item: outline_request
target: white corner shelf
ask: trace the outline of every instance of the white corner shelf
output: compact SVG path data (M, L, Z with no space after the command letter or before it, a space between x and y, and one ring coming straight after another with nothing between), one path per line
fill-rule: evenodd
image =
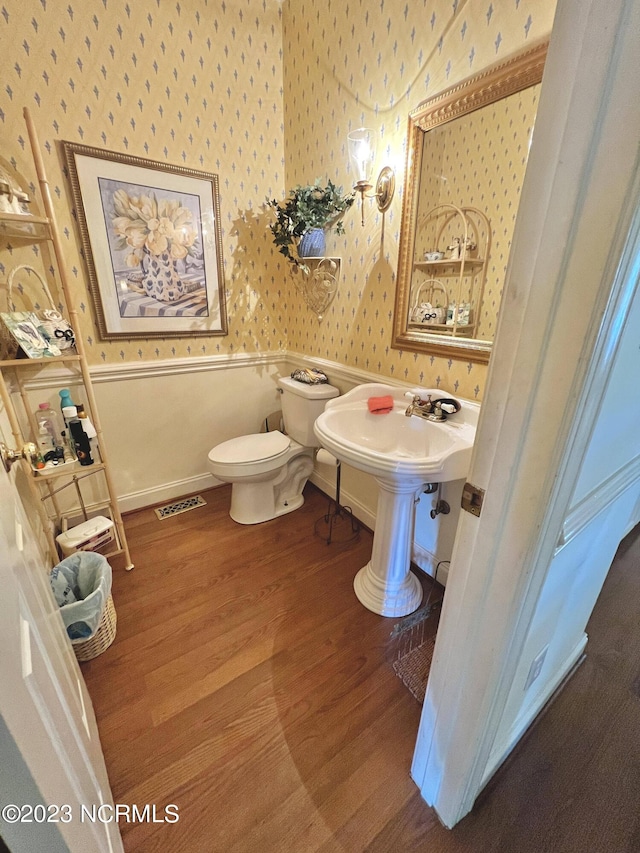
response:
M411 295L407 320L407 328L452 337L474 337L478 326L484 289L491 234L488 218L483 212L473 207L460 207L449 203L437 205L420 218L419 233L426 244L419 247L421 251L453 252L447 257L430 261L415 257L412 266L420 274L412 277ZM424 314L425 319L419 319L422 305L432 306ZM460 310L460 305L469 305L469 310L466 317Z

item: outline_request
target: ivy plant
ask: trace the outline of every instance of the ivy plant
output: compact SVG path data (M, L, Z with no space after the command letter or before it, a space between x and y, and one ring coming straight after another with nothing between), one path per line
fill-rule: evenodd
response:
M344 193L342 187L337 187L330 179L324 187L318 178L313 185L296 186L282 202L273 199L267 200L267 205L275 210L275 221L268 225L273 235L274 243L280 252L296 267L302 266L297 253L297 245L301 237L311 228L321 228L326 231L334 229L337 234L345 233L342 217L355 200L355 193Z

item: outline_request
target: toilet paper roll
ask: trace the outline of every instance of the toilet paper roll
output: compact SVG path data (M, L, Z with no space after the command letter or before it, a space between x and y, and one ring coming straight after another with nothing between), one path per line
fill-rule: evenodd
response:
M333 466L337 466L339 464L339 460L329 452L324 449L319 449L317 454L316 461L319 463Z

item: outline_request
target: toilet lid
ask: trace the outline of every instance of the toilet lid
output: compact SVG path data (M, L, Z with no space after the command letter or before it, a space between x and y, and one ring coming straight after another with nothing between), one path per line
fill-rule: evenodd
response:
M212 462L231 463L245 463L261 461L284 453L290 447L290 438L278 431L237 437L222 443L213 448L209 454L209 458Z

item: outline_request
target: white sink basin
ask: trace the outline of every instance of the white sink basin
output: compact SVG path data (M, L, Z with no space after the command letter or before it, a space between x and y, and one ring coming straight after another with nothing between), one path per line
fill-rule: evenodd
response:
M374 476L379 486L378 506L371 561L356 574L354 588L358 599L370 610L383 616L404 616L414 611L422 601L421 582L409 571L414 523L415 503L426 483L438 483L466 478L469 468L479 409L478 404L463 401L459 412L449 415L443 423L404 414L411 400L406 398L406 389L383 384L372 383L358 386L343 396L330 400L315 423L314 430L321 444L343 462ZM368 398L389 395L393 398L393 410L386 414L372 414L368 408ZM451 395L436 389L415 389L422 400L430 394L433 401Z
M390 482L409 481L418 485L429 482L444 482L466 478L468 471L475 434L475 425L464 420L463 410L441 423L426 420L415 415L407 417L405 412L410 402L405 396L406 390L379 384L361 385L343 396L330 400L315 424L315 432L322 445L341 460L376 477ZM367 398L388 395L394 397L394 409L388 414L371 414L367 406ZM424 396L430 392L434 400L448 395L440 391L423 391Z

